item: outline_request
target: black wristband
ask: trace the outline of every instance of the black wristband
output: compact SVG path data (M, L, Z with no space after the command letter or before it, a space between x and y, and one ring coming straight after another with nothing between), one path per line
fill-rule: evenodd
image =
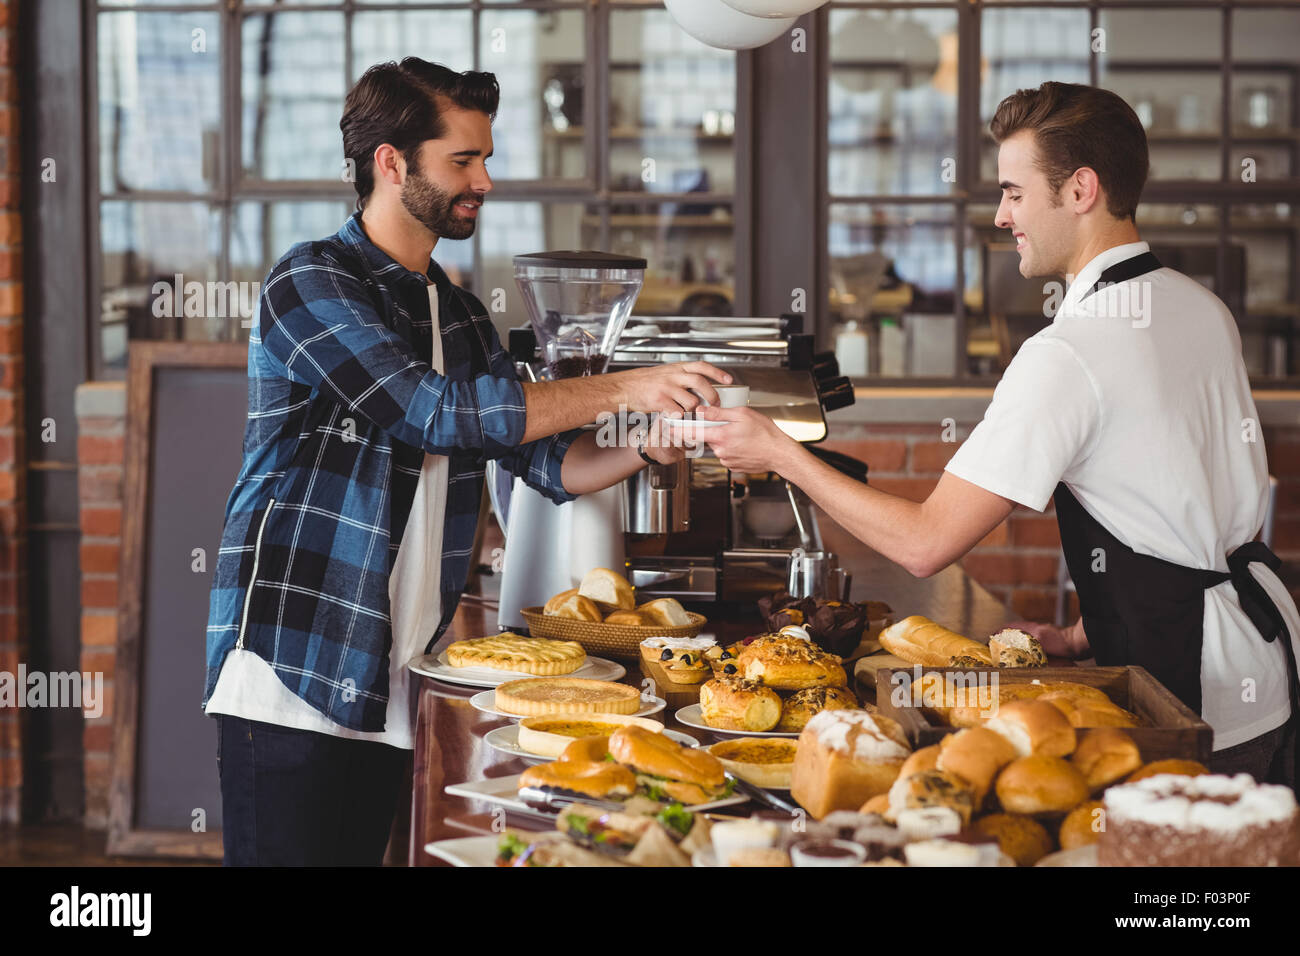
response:
M643 433L640 435L636 445L636 450L640 458L647 463L652 465L657 464L656 460L646 454L645 449L647 435Z

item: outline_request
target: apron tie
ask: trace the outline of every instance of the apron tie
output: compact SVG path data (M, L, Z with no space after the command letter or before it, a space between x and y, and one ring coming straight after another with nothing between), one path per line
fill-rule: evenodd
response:
M1239 547L1227 557L1230 573L1224 577L1230 579L1239 595L1241 606L1265 641L1271 643L1280 635L1288 635L1286 623L1281 613L1265 589L1249 570L1249 565L1254 562L1262 563L1275 573L1282 565L1281 559L1262 541L1253 541Z

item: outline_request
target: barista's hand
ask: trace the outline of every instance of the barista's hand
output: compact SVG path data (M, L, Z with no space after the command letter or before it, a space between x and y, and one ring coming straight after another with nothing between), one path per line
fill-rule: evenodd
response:
M785 434L771 419L756 410L746 407L724 408L711 406L697 410L696 417L703 420L728 422L725 426L693 429L686 427L687 434L707 442L720 462L731 471L749 473L772 471L781 473L796 455L806 454L798 443Z
M733 376L709 363L696 361L638 368L603 376L609 383L617 385L619 403L624 404L629 411L679 413L694 410L703 400L716 405L719 400L712 384L730 384ZM698 391L699 395L694 394L690 389Z

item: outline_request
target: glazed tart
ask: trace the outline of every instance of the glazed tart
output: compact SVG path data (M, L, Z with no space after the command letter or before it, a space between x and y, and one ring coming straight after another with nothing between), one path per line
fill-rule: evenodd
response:
M582 667L586 659L586 652L579 643L572 641L560 641L542 638L527 638L506 632L495 636L456 641L446 648L448 662L454 667L482 667L545 676L557 676L571 673Z
M640 691L635 687L626 684L577 678L547 678L543 677L509 681L498 686L495 692L495 708L501 711L527 716L563 713L600 713L633 714L640 708Z
M789 789L797 745L796 740L775 738L739 738L716 743L706 749L722 762L728 771L741 778L760 787L784 789Z

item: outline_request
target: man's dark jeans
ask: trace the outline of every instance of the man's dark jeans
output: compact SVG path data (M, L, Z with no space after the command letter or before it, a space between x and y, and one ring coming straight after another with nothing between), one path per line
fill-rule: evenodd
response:
M1215 752L1211 757L1210 768L1212 772L1224 774L1248 773L1260 782L1280 784L1297 789L1297 726L1300 722L1300 715L1293 714L1285 725L1239 745Z
M222 796L224 865L233 866L260 865L302 866L377 866L382 864L409 753L383 743L355 740L219 714L217 758Z

